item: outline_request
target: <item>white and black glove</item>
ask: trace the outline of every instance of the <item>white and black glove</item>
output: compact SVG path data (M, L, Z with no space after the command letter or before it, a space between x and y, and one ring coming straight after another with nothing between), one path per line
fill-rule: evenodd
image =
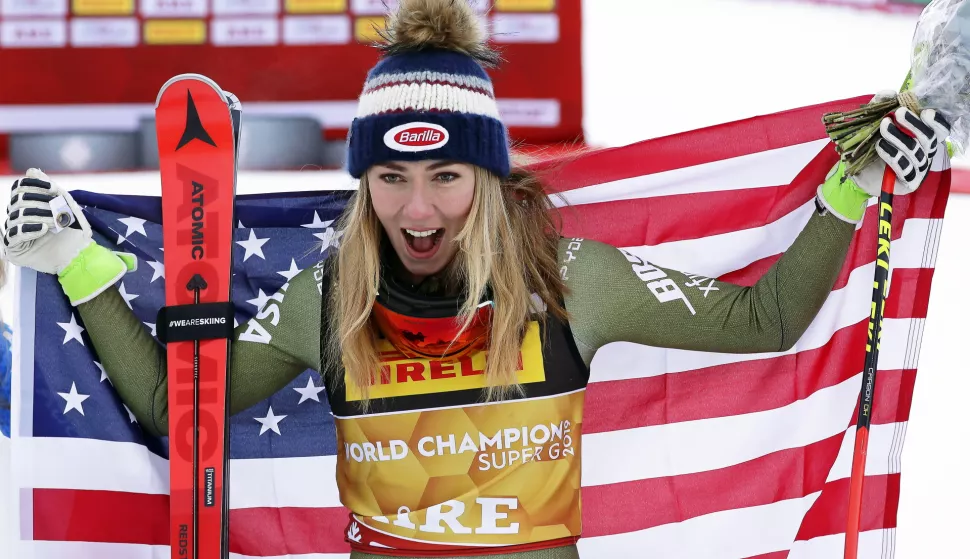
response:
M72 196L38 169L29 169L25 177L14 182L11 199L3 229L0 254L15 265L58 276L58 280L73 306L79 305L97 296L128 272L136 269L137 263L134 255L112 251L99 245L93 240L90 225Z
M29 169L25 177L14 182L3 231L3 253L12 264L51 274L58 274L85 248L93 242L90 226L70 194L55 183L39 169Z
M943 116L934 109L925 109L918 116L908 108L900 107L893 112L891 117L884 118L880 124L880 138L875 145L879 159L868 165L852 178L859 187L871 196L879 196L882 186L882 177L887 164L895 172L897 179L895 184L894 195L905 195L913 192L924 182L939 148L946 149L944 142L950 133L951 126Z

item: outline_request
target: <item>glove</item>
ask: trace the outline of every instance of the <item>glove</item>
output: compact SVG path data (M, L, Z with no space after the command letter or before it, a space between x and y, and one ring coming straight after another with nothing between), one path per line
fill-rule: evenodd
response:
M90 227L80 208L68 192L52 181L40 169L29 169L25 178L14 182L6 222L4 226L2 256L15 265L50 274L56 274L72 305L78 305L91 299L105 290L129 271L134 270L137 262L133 255L113 252L94 242Z
M950 124L934 109L923 110L919 118L909 108L901 107L880 122L880 137L875 147L879 157L856 174L848 177L844 176L845 164L841 162L832 168L824 183L819 186L817 200L820 206L846 222L857 223L861 220L869 199L880 194L882 187L882 178L887 164L895 171L897 178L893 194L902 195L914 192L925 180L937 151L950 132ZM884 90L876 94L871 102L885 101L898 95L894 90Z
M90 228L88 223L71 196L48 178L44 173L37 169L29 169L25 178L14 182L3 238L7 258L14 264L50 274L58 274L85 248L93 242ZM65 207L60 213L62 219L70 219L67 228L55 233L55 221L51 203L58 197Z
M880 124L880 138L876 144L876 151L880 158L864 168L856 175L851 177L856 185L870 196L878 196L881 190L883 174L887 164L895 173L897 178L893 194L902 195L913 193L922 183L928 174L932 162L940 146L950 134L950 125L944 117L934 109L924 109L918 116L908 108L900 107L893 112L891 117L884 118Z

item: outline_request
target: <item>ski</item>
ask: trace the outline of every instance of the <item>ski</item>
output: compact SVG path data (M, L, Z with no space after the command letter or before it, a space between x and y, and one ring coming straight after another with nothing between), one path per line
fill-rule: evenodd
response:
M196 74L181 74L165 83L157 96L155 111L162 193L162 218L165 273L165 302L156 319L158 337L166 345L168 383L171 559L228 559L229 408L228 403L230 343L234 326L231 287L235 185L241 108L237 97L223 91L212 79Z

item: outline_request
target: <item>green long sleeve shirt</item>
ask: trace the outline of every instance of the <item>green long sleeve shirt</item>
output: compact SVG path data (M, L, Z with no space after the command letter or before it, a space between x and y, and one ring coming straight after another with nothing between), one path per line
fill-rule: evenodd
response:
M587 367L598 349L612 342L624 341L653 346L715 352L750 353L788 350L800 338L826 299L842 267L855 227L831 214L814 213L791 247L754 285L747 287L705 278L659 266L608 245L590 240L562 239L559 251L564 277L570 292L565 299L571 333ZM318 284L321 263L301 271L266 303L257 315L235 329L231 352L230 406L232 414L258 403L287 385L296 376L308 368L320 370L320 320L321 290ZM166 359L164 348L146 332L114 288L77 307L111 383L145 430L156 435L168 434Z

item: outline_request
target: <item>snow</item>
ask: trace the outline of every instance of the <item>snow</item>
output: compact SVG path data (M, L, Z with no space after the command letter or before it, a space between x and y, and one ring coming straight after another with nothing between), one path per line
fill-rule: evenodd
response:
M585 0L584 13L585 130L590 144L618 145L743 118L898 87L906 73L915 16L793 2L726 0ZM919 366L919 373L903 455L903 476L895 555L897 559L949 556L961 548L966 519L964 503L970 502L970 476L963 475L969 458L970 423L962 417L962 406L953 404L954 395L970 394L970 378L966 367L965 282L970 273L963 243L970 238L970 196L956 195L949 201ZM81 188L93 181L140 193L154 188L158 175L141 173L90 177L56 177L69 188ZM12 525L2 504L10 501L8 442L0 438L0 557L11 556L3 546L3 529ZM293 174L279 184L298 185L307 181L336 186L347 184L339 173ZM240 188L279 176L271 173L240 173ZM5 318L13 315L9 288L0 296L0 311ZM0 184L9 184L13 178L0 177ZM852 53L857 59L842 59L843 53ZM0 195L0 210L7 201Z

